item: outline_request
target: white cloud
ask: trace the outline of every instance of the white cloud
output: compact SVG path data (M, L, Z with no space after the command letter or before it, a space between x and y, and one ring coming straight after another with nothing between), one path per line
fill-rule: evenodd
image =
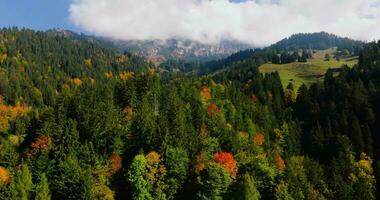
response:
M180 37L209 43L219 41L225 38L234 39L260 46L268 45L292 34L302 32L314 32L325 31L361 40L372 40L380 38L380 0L319 0L315 1L305 0L248 0L238 3L227 0L75 0L71 3L69 13L71 22L89 32L102 36L125 40L136 39L142 40L147 39L167 39L173 37Z

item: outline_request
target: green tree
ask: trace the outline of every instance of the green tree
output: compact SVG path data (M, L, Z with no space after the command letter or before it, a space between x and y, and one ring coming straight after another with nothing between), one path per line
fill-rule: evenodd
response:
M15 199L26 200L30 199L32 190L33 189L32 174L26 164L25 164L21 166L21 170L18 171L16 175L15 179L12 183L11 187L12 195L12 199Z
M42 174L40 178L40 181L36 186L35 194L36 192L35 200L50 200L51 198L50 192L49 189L48 180L46 176L46 174Z
M149 192L147 179L146 181L145 177L147 173L147 161L144 155L136 155L132 162L127 174L128 181L131 183L132 187L132 195L134 199L139 200L148 200L153 198Z
M239 199L244 200L258 200L262 197L261 196L257 188L256 189L256 184L254 179L252 176L247 173L243 175L242 186L243 187L240 195L241 195Z
M188 157L187 153L184 149L180 148L170 148L167 150L166 157L166 163L168 170L168 177L169 192L168 199L174 199L175 195L181 187L185 180L187 176L187 173L190 161Z
M218 164L214 163L210 163L207 167L207 169L202 171L201 175L197 178L198 183L200 187L198 192L196 196L200 199L221 200L232 182L232 179L230 175L223 167Z

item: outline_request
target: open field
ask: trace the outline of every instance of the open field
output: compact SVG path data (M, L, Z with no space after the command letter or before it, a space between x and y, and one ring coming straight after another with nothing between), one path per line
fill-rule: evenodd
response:
M322 81L324 75L329 68L338 68L343 65L347 65L351 67L357 64L357 59L354 57L343 59L337 61L333 58L329 61L324 61L325 54L330 54L331 58L336 51L336 48L332 48L325 50L317 51L313 53L313 58L309 60L305 63L301 63L297 62L286 64L277 64L267 63L259 67L262 73L269 73L274 71L278 71L280 75L282 83L285 88L291 81L293 84L296 90L304 83L308 85L318 81Z
M305 63L300 63L296 62L287 64L274 64L268 63L260 66L260 71L263 73L269 73L274 71L278 71L280 75L282 83L285 88L291 81L297 90L303 83L310 86L311 83L323 80L323 77L326 71L330 68L338 68L345 64L351 67L357 64L357 60L350 60L350 59L338 61L334 60L328 61L323 61L323 59L312 59Z

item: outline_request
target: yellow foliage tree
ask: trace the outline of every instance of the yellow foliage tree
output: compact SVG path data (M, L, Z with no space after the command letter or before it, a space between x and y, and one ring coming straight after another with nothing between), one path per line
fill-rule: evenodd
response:
M125 80L125 81L130 79L130 78L134 77L134 72L130 72L122 71L119 75L119 76L121 80Z
M23 104L18 103L14 106L8 106L3 104L2 99L0 102L0 132L4 132L8 130L9 128L9 122L10 120L14 120L16 117L23 116L31 109Z
M92 61L89 57L89 59L85 59L84 62L85 65L89 67L92 66Z
M106 72L105 71L105 75L108 79L109 78L113 77L113 73L110 71Z
M0 184L6 184L10 183L11 179L11 176L8 170L3 167L0 167Z

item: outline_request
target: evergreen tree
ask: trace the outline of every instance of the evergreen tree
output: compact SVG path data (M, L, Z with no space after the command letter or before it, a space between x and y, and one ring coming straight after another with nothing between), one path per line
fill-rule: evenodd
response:
M36 192L35 200L49 200L51 199L51 195L50 194L48 182L47 178L45 174L42 174L40 178L40 181L36 186L35 194Z
M11 186L12 198L13 199L27 200L31 198L31 193L33 188L32 175L27 165L25 164L21 166L21 170L17 172L17 174Z

